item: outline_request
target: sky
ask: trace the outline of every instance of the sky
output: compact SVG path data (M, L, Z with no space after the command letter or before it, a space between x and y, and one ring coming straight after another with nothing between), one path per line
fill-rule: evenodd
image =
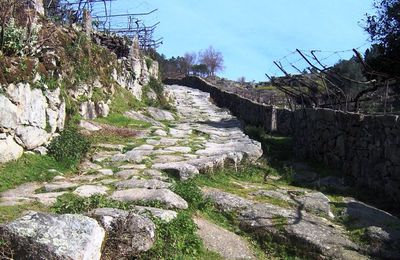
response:
M113 13L142 12L158 8L157 12L145 18L146 24L151 25L156 22L161 22L157 28L156 35L164 38L163 45L157 50L168 57L175 56L183 56L185 52L197 52L206 48L211 45L223 54L225 70L218 75L234 80L244 76L247 80L266 81L265 73L274 76L280 75L279 69L273 65L273 61L279 61L290 72L295 72L291 64L302 70L307 66L297 53L292 53L296 48L307 51L312 50L320 50L315 54L327 64L331 65L340 59L350 58L353 54L350 49L357 48L362 52L371 45L362 27L363 21L366 13L373 13L372 0L231 0L150 0L144 1L118 0L112 4Z

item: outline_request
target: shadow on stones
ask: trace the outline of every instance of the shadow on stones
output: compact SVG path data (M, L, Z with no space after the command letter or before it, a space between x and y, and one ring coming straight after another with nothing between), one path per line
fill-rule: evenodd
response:
M208 125L215 128L225 129L226 128L240 128L241 126L241 122L236 119L224 119L217 122L213 121L200 121L197 123L201 124Z

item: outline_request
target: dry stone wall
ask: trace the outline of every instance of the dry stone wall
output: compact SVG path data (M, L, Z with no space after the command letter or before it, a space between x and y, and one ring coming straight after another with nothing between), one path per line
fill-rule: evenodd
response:
M28 84L19 83L18 85L12 84L5 87L0 87L0 124L0 163L2 163L19 158L22 154L24 149L31 150L37 149L46 143L59 131L63 130L65 119L65 103L60 93L60 89L50 90L44 90L33 88Z
M326 109L306 109L294 111L294 150L297 156L304 158L310 158L315 160L324 162L329 165L342 170L348 175L353 177L357 185L368 187L374 192L384 194L396 202L400 201L400 122L398 116L391 115L383 116L370 116Z
M212 85L197 77L186 77L182 79L166 79L163 83L184 85L204 91L209 92L211 97L218 106L225 107L248 124L261 126L267 131L289 136L293 136L295 154L299 157L323 162L344 172L347 176L352 177L356 185L368 188L378 195L382 195L395 202L400 202L400 121L399 116L392 115L380 116L372 116L325 109L301 109L293 112L285 109L279 109L272 106L257 103Z

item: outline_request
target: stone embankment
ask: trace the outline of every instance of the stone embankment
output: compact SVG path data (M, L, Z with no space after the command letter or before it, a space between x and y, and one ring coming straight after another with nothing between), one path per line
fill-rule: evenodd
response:
M197 77L186 77L182 79L167 79L163 81L167 84L178 84L201 90L210 93L211 97L218 106L227 108L242 120L249 124L262 127L267 131L293 137L295 154L299 157L319 161L343 171L347 176L354 180L355 185L366 188L396 203L400 202L400 137L400 121L399 116L393 115L379 116L365 115L327 109L303 109L292 111L258 103L212 85Z

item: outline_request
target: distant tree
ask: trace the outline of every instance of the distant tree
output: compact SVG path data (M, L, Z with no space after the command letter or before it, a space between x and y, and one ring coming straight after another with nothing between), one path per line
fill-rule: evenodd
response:
M197 65L193 65L192 68L193 74L197 76L204 76L202 77L209 75L209 73L208 66L204 64L195 64Z
M223 62L224 64L224 60L222 54L222 53L216 50L211 46L209 46L206 50L202 51L199 55L201 63L206 65L211 76L214 76L216 72L221 71L224 69Z
M192 70L192 67L196 64L197 60L197 54L194 52L188 53L190 52L186 52L184 55L184 58L188 67L188 72L189 74Z
M239 77L237 81L240 85L244 85L246 82L246 78L244 76L240 76L242 77Z
M368 57L370 61L378 59L379 61L372 63L380 67L375 67L374 69L388 73L398 77L400 76L400 0L375 0L374 3L376 14L367 14L367 17L365 29L369 34L372 41L376 44L373 51L373 56Z

